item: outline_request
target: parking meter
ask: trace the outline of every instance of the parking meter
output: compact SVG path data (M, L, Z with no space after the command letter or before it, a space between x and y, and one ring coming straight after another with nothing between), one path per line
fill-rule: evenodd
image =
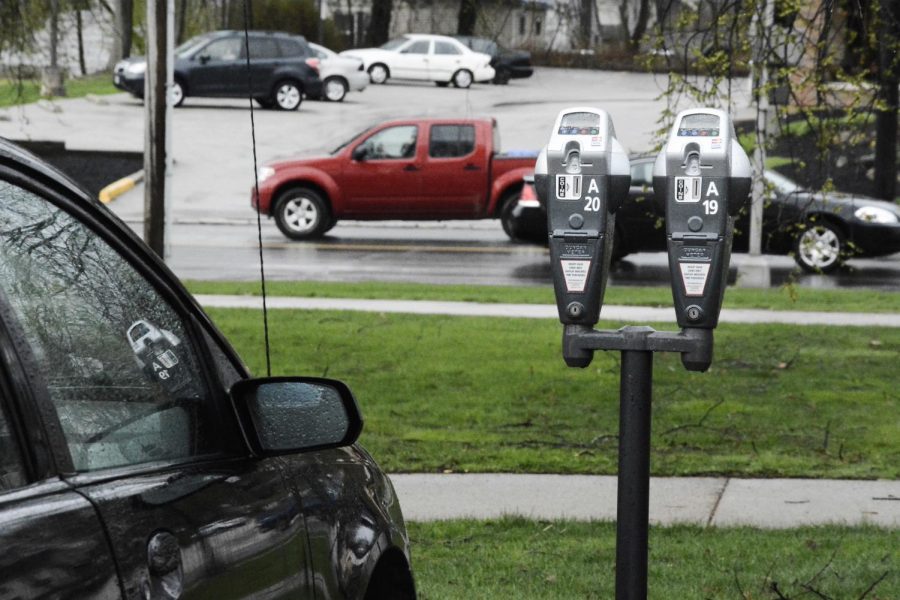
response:
M592 326L598 322L609 269L615 222L615 211L627 195L630 182L630 164L626 153L617 140L612 122L605 110L587 107L573 107L561 111L556 119L549 142L537 161L535 175L535 186L543 198L548 214L548 231L554 284L560 321L566 325Z
M751 171L749 159L737 140L731 118L725 111L709 108L688 109L679 113L665 145L655 161L653 175L656 200L665 204L667 243L672 289L678 325L683 328L713 329L717 326L729 265L735 216L748 200L751 184Z

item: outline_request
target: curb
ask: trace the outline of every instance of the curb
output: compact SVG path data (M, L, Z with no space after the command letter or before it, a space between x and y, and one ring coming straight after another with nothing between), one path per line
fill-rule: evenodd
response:
M138 171L118 180L106 186L99 192L98 197L101 203L107 204L122 194L130 190L143 180L144 174L143 170Z

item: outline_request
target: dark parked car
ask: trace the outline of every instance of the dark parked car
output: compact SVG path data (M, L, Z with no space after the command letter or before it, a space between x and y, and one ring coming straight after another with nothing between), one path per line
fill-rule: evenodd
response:
M504 48L494 41L489 39L469 36L453 36L473 50L491 56L491 65L495 71L494 84L506 84L512 79L530 77L533 73L530 52L523 50L513 50Z
M296 110L305 96L316 98L322 95L322 83L318 71L318 60L304 37L285 33L252 31L248 33L249 45L250 91L248 95L247 46L244 31L217 31L194 37L175 49L174 80L172 92L173 104L178 107L187 96L210 97L245 98L252 95L259 104L266 108L276 107L282 110ZM148 61L142 57L133 57L119 62L114 68L113 81L116 87L141 99L144 94L144 78Z
M871 198L834 192L815 192L803 189L799 184L772 170L767 170L765 177L769 192L764 211L762 241L763 252L770 254L791 254L799 266L809 272L832 272L845 260L855 256L883 256L900 252L900 206ZM655 201L652 187L653 157L638 157L631 160L632 181L628 199L616 213L616 237L614 241L614 258L621 258L630 253L666 250L664 208ZM546 212L534 193L533 178L526 185L514 214L517 221L517 236L525 240L547 242ZM747 252L749 248L749 207L736 219L733 252Z
M283 377L252 379L235 352L164 264L118 218L61 174L8 142L0 140L0 441L0 598L415 598L407 534L392 483L356 440L363 425L354 397L342 382L317 378Z

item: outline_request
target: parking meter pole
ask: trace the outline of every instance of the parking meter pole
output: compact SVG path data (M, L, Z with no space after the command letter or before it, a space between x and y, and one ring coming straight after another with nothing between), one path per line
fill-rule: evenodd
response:
M649 351L621 351L619 447L617 511L616 562L616 600L643 600L647 599L648 541L651 409L653 353Z

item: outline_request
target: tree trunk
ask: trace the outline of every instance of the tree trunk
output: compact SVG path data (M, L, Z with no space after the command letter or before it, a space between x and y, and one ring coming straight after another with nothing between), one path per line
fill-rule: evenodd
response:
M458 15L458 19L457 34L464 35L470 36L474 35L477 18L477 7L476 0L461 0Z
M121 58L123 59L131 56L133 37L133 13L134 9L133 0L120 0L119 4L118 25L121 44Z
M78 46L78 56L80 71L82 76L87 75L84 49L83 28L83 23L81 10L77 6L75 10L76 20L77 46Z
M594 0L581 0L580 21L580 40L582 48L587 49L592 47L592 24Z
M379 46L388 41L390 33L390 26L392 10L392 0L373 0L371 20L368 32L368 45L373 46Z
M633 33L631 31L630 43L633 48L637 49L646 32L650 14L650 0L641 0Z
M882 104L876 113L875 176L874 174L875 196L887 201L894 201L896 193L898 107L900 103L898 88L900 80L896 55L897 45L900 40L900 0L884 0L880 13L879 58L879 97Z

